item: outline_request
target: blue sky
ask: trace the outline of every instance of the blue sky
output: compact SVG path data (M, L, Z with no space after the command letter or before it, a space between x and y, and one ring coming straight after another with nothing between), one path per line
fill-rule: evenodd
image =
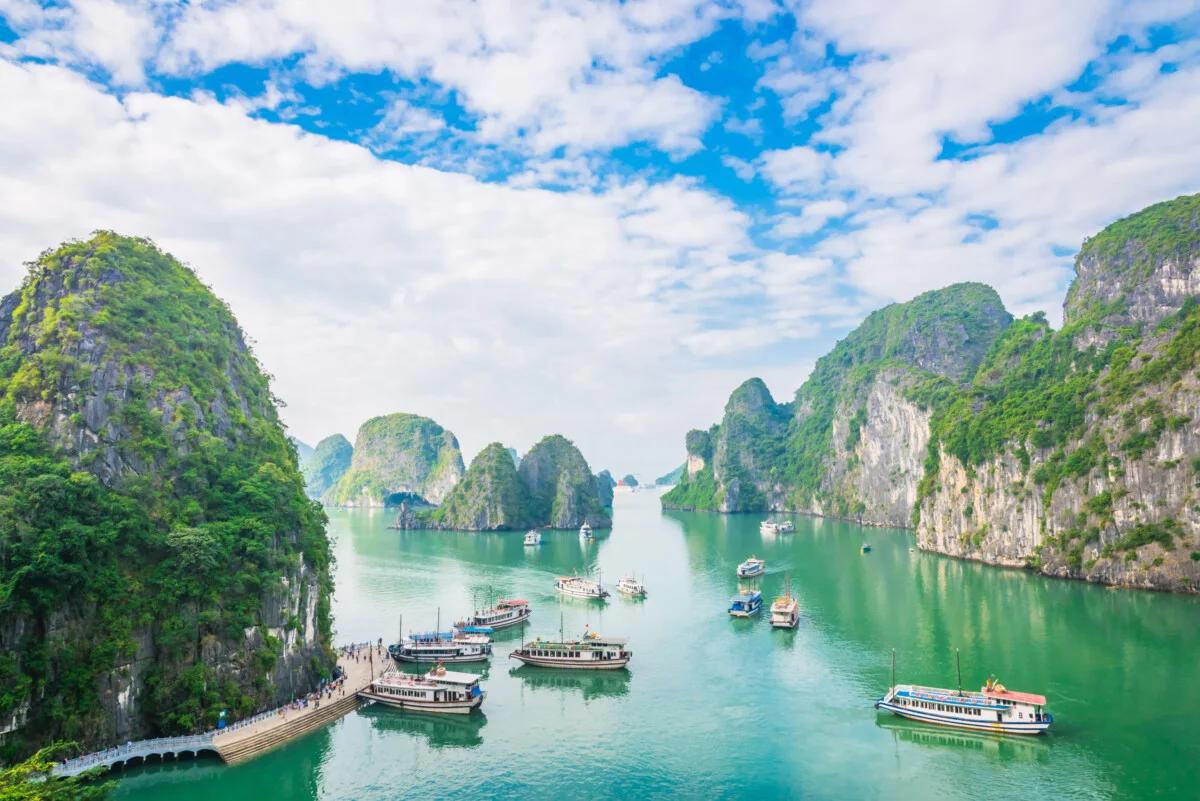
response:
M1200 11L1195 1L963 3L849 0L438 2L324 4L291 0L192 4L0 0L0 90L9 108L0 126L0 273L14 287L24 262L49 245L102 227L149 236L190 264L230 302L272 374L292 431L309 442L390 410L426 413L458 433L468 457L493 439L524 449L546 432L574 437L595 466L654 475L681 461L683 432L717 419L729 391L747 376L761 375L779 399L789 398L817 358L873 308L960 280L988 281L1018 315L1043 308L1056 321L1080 241L1112 220L1159 200L1200 190Z

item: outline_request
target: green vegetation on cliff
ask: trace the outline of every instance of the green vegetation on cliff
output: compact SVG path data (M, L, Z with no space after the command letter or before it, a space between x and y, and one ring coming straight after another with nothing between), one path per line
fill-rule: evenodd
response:
M463 478L454 488L440 506L428 513L428 521L436 527L459 530L506 530L523 529L538 524L527 488L521 480L508 450L500 443L492 443L483 449L472 461Z
M0 643L0 720L23 719L2 747L9 756L61 737L96 746L115 738L116 693L129 692L134 733L175 733L212 726L222 708L245 715L275 698L271 669L281 657L281 642L268 634L264 597L283 594L286 576L294 590L312 584L317 612L306 669L314 676L329 665L330 556L322 511L305 497L293 447L279 422L267 381L227 307L185 267L147 241L103 233L41 255L17 292L0 302ZM142 690L128 688L135 653Z
M337 483L350 467L354 448L342 434L335 434L320 441L307 459L302 461L301 466L308 496L318 501Z
M587 522L594 527L609 527L611 520L599 497L595 478L580 451L568 440L560 435L550 435L539 441L523 458L519 470L519 476L528 490L533 519L556 528L571 528Z
M440 503L463 475L464 467L458 442L454 435L429 418L412 414L398 413L370 419L361 426L356 437L350 467L326 496L328 502L338 505L358 505L381 506L390 503L390 496L401 494L415 494L432 503Z
M969 377L995 340L1012 322L994 289L978 283L963 283L922 294L907 303L893 304L872 313L817 364L790 404L776 404L761 379L750 379L732 393L722 422L708 433L706 468L693 476L684 475L676 488L662 497L666 508L750 510L768 507L762 486L781 487L791 508L804 508L820 497L828 461L834 452L833 421L839 407L860 405L864 389L885 368L900 368L912 375L914 382L933 381L954 384ZM945 394L929 394L930 401L945 402ZM694 447L689 433L688 453L695 454L700 442ZM858 433L852 419L850 439Z

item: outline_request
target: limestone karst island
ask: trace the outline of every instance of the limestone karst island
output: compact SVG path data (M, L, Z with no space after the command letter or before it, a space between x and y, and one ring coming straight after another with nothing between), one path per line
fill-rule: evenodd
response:
M1188 3L1079 6L1009 3L546 0L542 3L160 3L67 1L0 6L0 634L0 801L359 801L365 799L1197 799L1200 741L1200 10Z

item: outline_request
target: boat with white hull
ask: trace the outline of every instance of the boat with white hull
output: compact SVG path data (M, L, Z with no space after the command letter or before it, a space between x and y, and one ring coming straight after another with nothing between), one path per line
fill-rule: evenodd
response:
M586 599L603 600L608 598L609 594L599 581L594 581L585 577L576 575L571 577L561 576L555 580L555 589L565 595Z
M876 708L906 718L936 725L996 733L1034 735L1044 733L1053 722L1053 716L1045 710L1046 698L1042 695L1009 690L992 677L976 692L894 683L895 665L893 652L893 684L875 704Z
M622 578L617 585L617 591L633 598L645 598L647 595L647 591L643 583L637 580L634 576L630 575Z
M369 686L357 694L361 699L397 708L428 712L458 714L468 714L480 707L486 694L479 686L480 676L448 671L443 667L439 666L423 676L391 671L373 680Z
M388 647L389 653L397 662L416 663L460 663L486 661L492 653L491 638L485 634L467 633L458 631L434 632L412 634L404 638L397 644Z
M736 575L740 578L749 578L761 576L765 573L765 561L756 557L752 556L737 566Z
M524 535L524 546L535 546L540 545L542 541L540 533L535 530L531 530Z
M501 599L492 607L484 609L477 609L471 614L456 622L455 627L461 630L471 627L487 627L493 629L500 629L520 624L529 618L531 613L528 601L521 599Z
M798 625L800 613L798 600L794 597L789 589L782 595L776 598L771 607L770 623L773 628L794 628Z
M531 666L553 668L597 670L612 670L624 668L632 658L632 652L628 650L626 638L605 637L594 631L586 631L580 640L568 641L561 638L557 641L537 639L525 643L509 655Z

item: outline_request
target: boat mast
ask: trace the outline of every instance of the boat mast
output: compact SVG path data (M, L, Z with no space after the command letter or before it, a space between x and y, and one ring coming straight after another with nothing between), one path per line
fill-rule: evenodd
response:
M563 614L560 610L560 643L565 643L563 620Z
M896 652L894 647L891 652L892 662L892 666L891 675L892 679L891 684L893 692L896 685L895 671L896 663Z
M962 696L961 664L960 651L956 647L957 680L957 689L958 695Z

